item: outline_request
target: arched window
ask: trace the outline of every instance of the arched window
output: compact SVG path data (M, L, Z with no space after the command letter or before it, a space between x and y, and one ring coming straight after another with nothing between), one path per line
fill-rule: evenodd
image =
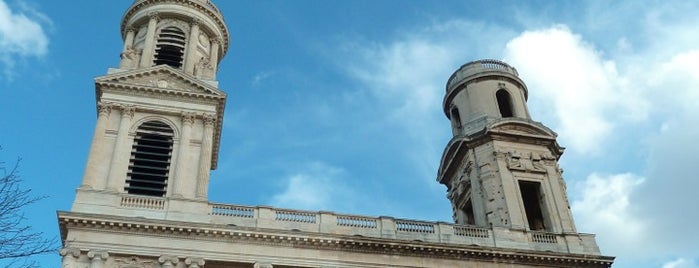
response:
M450 118L452 123L452 127L455 128L461 128L462 125L458 108L454 106L450 110Z
M172 152L174 131L167 125L158 121L150 121L143 124L137 129L132 150L125 188L126 193L132 194L164 197L166 192L171 158Z
M510 94L504 89L500 89L496 94L497 101L500 113L503 118L510 117L514 117L512 103Z
M177 27L168 27L161 30L156 43L155 57L154 61L155 65L161 65L163 64L171 66L175 68L181 68L183 61L185 46L185 33Z

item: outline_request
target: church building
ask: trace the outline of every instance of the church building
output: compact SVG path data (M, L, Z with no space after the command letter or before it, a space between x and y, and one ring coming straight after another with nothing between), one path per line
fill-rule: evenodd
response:
M135 0L122 17L121 32L124 42L118 67L95 79L97 121L84 173L71 210L57 212L62 242L62 268L252 268L487 267L610 267L615 258L601 255L593 234L577 233L566 193L566 186L557 162L565 149L556 142L556 133L530 117L527 105L528 89L514 67L498 60L480 60L464 64L448 79L443 106L446 117L451 121L453 137L444 150L436 180L446 186L453 210L454 223L436 222L257 206L244 206L211 202L208 197L210 171L217 167L224 110L227 96L217 83L218 65L229 48L229 30L219 9L209 0Z

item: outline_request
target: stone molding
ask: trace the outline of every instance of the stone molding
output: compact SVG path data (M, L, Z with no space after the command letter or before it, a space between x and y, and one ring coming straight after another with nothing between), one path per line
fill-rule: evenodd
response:
M191 240L220 241L228 241L238 243L245 243L284 247L356 252L366 253L438 258L462 260L475 260L491 262L560 266L567 267L571 266L580 267L610 267L614 258L612 257L513 249L413 241L384 238L372 238L327 234L323 233L322 237L316 233L296 232L291 234L281 230L238 230L221 228L211 224L195 224L182 222L166 221L160 222L156 220L135 222L124 219L94 219L87 214L71 216L59 212L59 223L62 229L72 229L95 230L99 232L126 233L139 235L158 236Z

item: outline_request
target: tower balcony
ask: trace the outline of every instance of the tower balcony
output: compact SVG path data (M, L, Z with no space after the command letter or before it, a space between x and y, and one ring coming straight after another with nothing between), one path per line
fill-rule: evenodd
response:
M447 83L446 89L447 91L447 96L453 90L457 88L463 83L485 75L502 75L510 77L516 80L519 80L519 74L515 68L504 62L498 60L488 59L473 61L465 64L452 74Z

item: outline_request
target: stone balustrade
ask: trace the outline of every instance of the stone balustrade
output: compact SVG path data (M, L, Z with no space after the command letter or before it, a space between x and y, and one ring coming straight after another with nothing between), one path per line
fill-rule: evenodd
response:
M593 235L585 234L560 234L501 228L482 228L473 226L459 225L442 222L419 221L384 217L373 217L353 215L345 215L322 211L318 212L275 208L262 206L256 207L209 203L211 223L222 224L234 226L302 231L323 234L333 234L427 242L512 248L546 250L557 252L587 253L597 251Z
M499 227L485 228L441 222L419 221L382 216L378 217L339 214L325 211L308 211L276 208L264 206L248 206L214 203L203 203L198 216L191 214L176 214L167 212L171 206L179 207L191 201L130 195L120 195L115 200L123 210L112 211L111 213L152 218L164 217L179 220L190 220L195 219L199 222L241 227L295 231L334 235L344 235L374 238L399 239L399 240L509 248L517 249L542 250L565 253L598 254L599 250L594 240L594 235L577 233L551 233L538 231L520 230ZM185 202L172 205L172 202Z
M478 61L470 62L461 66L449 79L447 85L447 90L448 92L454 89L456 85L460 84L462 81L479 73L496 71L512 75L515 77L519 77L517 70L513 67L504 62L496 60L480 60Z

